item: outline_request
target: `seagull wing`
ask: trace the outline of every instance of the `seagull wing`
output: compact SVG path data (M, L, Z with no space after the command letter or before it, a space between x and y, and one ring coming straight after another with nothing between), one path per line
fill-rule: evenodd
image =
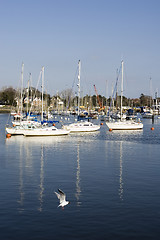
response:
M65 193L60 189L58 189L60 197L60 202L65 201L66 197Z
M59 193L63 195L65 195L65 193L60 189L58 189Z
M64 192L62 190L58 189L59 193L55 192L55 193L57 196L57 197L60 201L61 204L64 200L65 201L66 196Z
M55 193L58 199L60 199L60 194L56 192Z

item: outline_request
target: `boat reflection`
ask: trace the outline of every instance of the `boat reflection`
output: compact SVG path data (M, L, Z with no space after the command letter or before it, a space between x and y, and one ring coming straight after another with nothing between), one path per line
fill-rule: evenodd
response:
M17 202L19 203L18 210L21 214L25 209L25 205L31 196L31 190L33 198L35 194L37 198L37 192L32 191L33 189L39 188L38 192L38 200L39 204L37 204L36 203L35 209L39 205L38 210L38 211L42 212L43 208L43 204L44 188L44 144L46 144L43 139L37 139L38 141L33 140L35 139L29 138L29 139L22 136L16 136L6 140L6 144L9 148L11 146L15 148L16 148L16 158L19 159L19 198ZM34 169L34 163L35 165L34 159L33 148L34 144L38 144L41 150L40 155L40 162L38 161L36 162L36 166ZM39 183L38 185L37 183L37 178ZM34 182L36 184L33 186Z
M109 135L111 139L114 139L116 141L120 141L129 142L133 141L142 140L144 132L143 130L138 130L134 131L130 130L126 131L125 129L125 131L115 130L116 131L112 131L110 135Z
M141 129L139 130L113 130L112 133L116 135L116 134L119 135L134 135L134 136L143 134L143 130Z
M35 145L43 144L44 146L47 145L54 144L56 143L68 141L68 139L66 136L62 136L54 137L56 136L51 136L43 137L45 136L35 137L26 137L22 135L18 136L13 136L10 138L6 138L6 145L8 145L18 143L23 145L24 143L24 145L32 143L30 144Z
M19 164L19 175L18 184L19 188L18 201L19 204L18 209L19 212L23 212L27 207L30 201L31 196L34 203L34 208L41 212L43 211L45 184L44 186L45 179L45 175L44 173L46 168L45 163L47 160L45 154L45 149L52 148L56 146L56 145L61 146L66 142L70 139L70 141L75 142L75 139L77 140L76 146L77 148L75 155L76 159L75 178L75 191L76 205L79 206L81 205L80 197L81 195L81 189L80 166L80 149L82 137L74 138L76 139L70 138L67 141L67 137L61 136L57 138L53 137L49 137L27 138L23 136L15 136L5 140L8 148L10 147L15 149L16 155L17 160L18 158Z

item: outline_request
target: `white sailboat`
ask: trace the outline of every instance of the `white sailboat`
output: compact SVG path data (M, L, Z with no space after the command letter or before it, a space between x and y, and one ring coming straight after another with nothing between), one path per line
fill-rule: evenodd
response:
M23 111L23 77L24 67L24 63L22 63L21 78L21 97L20 112L13 116L14 117L14 121L12 121L12 126L9 126L7 123L5 130L7 134L16 135L23 135L26 130L35 128L40 126L41 124L40 122L32 120L33 119L28 119L28 116L27 119L24 119L24 117L22 113Z
M27 121L22 121L21 120L20 125L16 125L12 127L7 126L5 130L6 130L7 134L16 135L33 136L56 136L65 135L69 134L70 131L69 130L59 129L53 126L49 126L43 125L39 122L32 121L30 120L25 120ZM42 106L41 121L43 124L43 94L44 76L44 68L43 66L41 71L42 83Z
M96 131L100 129L100 125L96 125L91 122L85 121L79 121L72 123L68 125L64 125L63 128L70 131L71 132L91 132ZM79 68L78 77L78 82L77 87L78 85L78 117L80 114L80 78L81 74L80 76L81 70L81 63L79 59L78 64L78 70Z
M98 125L96 125L90 122L84 121L83 122L81 121L79 122L73 123L63 127L65 129L70 131L71 132L91 132L96 131L100 129L100 126Z
M40 122L32 120L27 118L27 119L28 120L24 119L23 112L23 77L24 67L24 63L22 63L21 76L21 92L20 109L17 110L19 110L18 113L14 114L14 115L12 114L14 121L12 121L12 126L6 125L6 126L5 130L7 134L16 135L23 135L24 131L28 129L32 129L33 128L38 127L42 124ZM28 110L27 111L28 113Z
M26 136L55 136L68 135L70 131L68 130L63 129L59 129L54 126L49 126L41 125L40 127L34 128L29 129L24 131L23 135ZM44 67L42 67L42 106L41 121L43 124L43 94L44 78Z
M143 123L139 122L137 122L130 120L126 120L126 121L110 122L106 122L106 124L110 130L138 130L143 129Z
M137 122L133 120L122 120L123 112L122 114L122 109L123 93L123 60L121 63L122 73L121 90L121 114L120 112L121 117L120 121L114 121L106 122L106 124L110 130L138 130L143 129L143 123L139 121Z

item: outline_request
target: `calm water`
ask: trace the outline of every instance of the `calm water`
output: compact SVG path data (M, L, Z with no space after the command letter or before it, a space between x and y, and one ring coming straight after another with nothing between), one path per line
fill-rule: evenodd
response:
M109 132L105 124L101 128L100 132L85 134L72 134L68 136L58 137L52 137L26 138L22 136L12 137L6 140L4 130L8 115L0 114L0 121L0 235L0 239L5 240L26 240L35 239L53 240L64 239L68 240L77 239L110 239L114 240L121 239L159 239L160 229L160 119L155 120L154 126L155 130L151 131L152 124L151 120L143 120L144 126L143 131L115 132ZM67 195L67 199L72 203L63 209L57 208L58 204L58 200L54 193L57 188L61 188Z

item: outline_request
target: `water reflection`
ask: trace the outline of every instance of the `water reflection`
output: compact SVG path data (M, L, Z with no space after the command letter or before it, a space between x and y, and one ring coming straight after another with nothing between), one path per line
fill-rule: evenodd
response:
M123 141L127 142L125 141L129 142L127 141L134 142L132 141L137 142L142 141L144 132L142 131L144 130L123 130L125 131L119 130L115 130L114 132L114 129L111 133L110 131L108 135L107 135L109 138L109 140L119 141Z
M23 207L24 201L24 188L23 173L23 159L22 155L23 157L22 150L22 144L20 144L20 151L19 166L19 198L18 203L20 204L19 208L19 212L21 212L25 209Z
M44 148L42 143L41 150L41 157L40 172L40 191L39 196L40 206L38 210L41 212L43 209L43 199L44 185L44 152L43 154Z
M80 183L80 162L79 147L79 142L77 145L77 165L76 180L76 194L75 194L77 202L77 206L79 206L81 203L79 200L81 192Z
M125 131L121 130L114 130L116 131L112 131L112 136L113 134L114 138L118 137L119 140L122 140L127 141L132 139L136 139L143 136L143 130L123 130Z
M55 147L57 143L58 148L64 146L63 143L67 142L67 145L69 139L73 142L73 139L64 137L64 136L56 138L52 137L47 137L29 138L22 136L14 136L9 139L6 139L6 146L10 149L14 149L16 158L18 161L19 172L18 185L18 204L19 202L18 211L23 212L27 208L30 203L30 198L32 198L32 202L35 203L34 208L41 212L43 211L44 207L44 200L45 184L44 186L45 179L45 175L44 173L46 168L44 159L46 159L45 152L46 147L50 149ZM80 207L81 201L80 202L81 190L80 167L80 152L81 136L77 138L77 145L76 143L77 150L75 155L76 159L76 166L75 171L76 175L75 182L76 189L75 193L76 201L76 205ZM36 193L38 189L38 194Z
M35 139L29 138L30 139L23 137L25 136L15 136L8 139L6 139L6 143L7 147L11 147L10 149L14 148L15 150L15 155L18 160L19 158L19 197L18 201L19 205L18 211L21 212L25 210L25 204L27 200L30 196L30 192L37 184L34 186L33 184L38 181L36 181L36 177L40 179L38 179L39 192L38 196L39 206L38 210L41 211L43 210L44 180L44 139L37 139L35 142ZM32 147L37 145L38 144L41 150L40 153L40 165L38 161L34 162L34 165L36 162L36 168L35 165L33 169L33 163L34 151L36 148L33 149ZM38 155L39 155L38 151L36 149L36 155L37 159L35 160L39 159ZM31 184L33 185L30 187L26 185L26 181L28 185ZM36 193L32 192L33 196ZM38 171L38 175L37 177L37 173Z
M120 175L119 182L119 195L121 200L123 200L123 151L122 146L123 142L121 140L120 145L120 173L119 177Z
M68 140L67 136L57 136L59 137L52 136L42 137L44 136L37 137L33 137L17 136L12 136L12 137L7 139L6 137L6 145L12 145L16 143L19 144L24 144L22 145L28 144L33 146L34 145L38 145L40 146L41 144L45 145L49 145L54 143L54 144L56 143L68 141Z

